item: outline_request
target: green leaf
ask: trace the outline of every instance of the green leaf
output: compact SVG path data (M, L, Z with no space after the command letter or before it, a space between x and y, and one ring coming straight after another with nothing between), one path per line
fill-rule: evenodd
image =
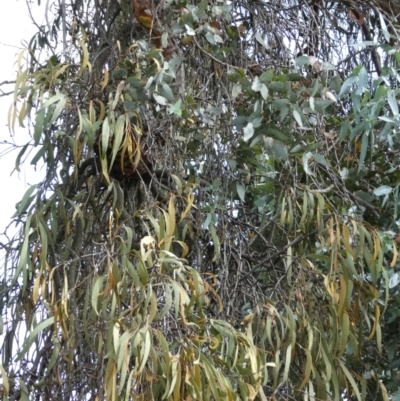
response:
M297 73L291 73L287 74L287 79L290 81L299 81L304 77L301 74Z
M15 164L15 168L19 173L20 171L19 169L21 161L22 158L29 146L29 143L28 143L26 144L25 144L19 153L16 159Z
M39 160L43 157L44 158L45 153L46 155L46 150L47 150L45 145L43 145L35 155L32 159L30 163L32 165L36 165Z
M339 98L348 93L350 90L354 82L355 83L357 81L358 77L356 76L351 76L344 82L341 88L340 92L338 96Z
M280 110L284 107L288 105L290 103L289 99L277 99L272 102L272 107L278 110Z
M295 119L300 127L303 127L303 123L300 115L298 111L297 110L293 110L293 115Z
M239 82L240 79L243 78L239 73L234 70L229 70L227 76L229 81L235 83Z
M258 77L255 77L255 78L252 85L251 89L256 92L259 92L261 89L261 82L260 82Z
M232 122L235 127L239 129L245 127L245 126L248 121L247 122L247 117L243 116L236 116L238 117L234 118Z
M389 194L393 191L393 188L387 185L383 185L379 187L375 189L374 188L373 194L377 196L381 196Z
M356 47L373 46L379 46L379 43L373 41L367 40L365 41L363 41L356 43L348 45L351 47Z
M67 98L66 97L62 95L60 99L59 99L50 119L48 122L48 125L52 124L53 122L57 120L65 106L67 102Z
M158 102L157 103L163 106L167 105L167 99L165 97L158 95L154 93L153 94L154 99Z
M127 80L127 81L133 89L134 88L143 88L144 85L140 79L135 77L129 77Z
M285 143L289 143L290 139L290 138L278 129L273 127L268 127L266 131L266 134L271 137L277 139L282 142Z
M396 119L389 117L383 116L379 116L378 119L383 121L392 123L396 123Z
M224 43L224 41L221 36L220 36L216 34L214 34L214 39L216 43Z
M351 384L358 401L361 401L361 396L359 392L359 390L353 377L349 371L346 367L341 359L338 359L338 361L345 375Z
M236 187L239 198L243 201L245 200L245 188L238 180L237 183Z
M261 94L264 100L266 100L268 96L268 89L265 84L261 84L260 91Z
M41 108L38 112L36 116L34 128L34 135L33 137L34 141L34 145L37 146L40 140L42 133L43 132L45 128L44 126L45 110L44 108Z
M161 88L159 89L159 93L169 101L173 102L175 99L175 97L169 85L167 84L163 84Z
M183 116L182 115L182 108L181 110L182 102L180 98L174 105L170 105L168 110L170 114L173 114L179 117Z
M326 166L330 166L330 165L329 161L326 160L324 156L317 154L314 153L312 157L316 161L320 164Z
M33 185L28 188L28 189L23 196L22 200L17 205L17 210L13 217L17 217L21 216L21 214L25 213L28 208L33 200L34 196L31 196L37 187L37 185Z
M260 82L267 84L271 82L273 78L274 74L274 70L272 69L270 69L266 71L259 77Z
M296 58L295 61L295 65L299 67L303 66L309 63L309 56L305 55L303 55L301 56Z
M124 69L116 69L118 70L114 70L113 74L113 78L117 80L121 80L125 79L128 75L128 71Z
M92 306L96 314L99 315L98 306L98 301L100 292L103 287L104 276L100 276L94 278L94 282L93 286L91 300L92 298Z
M392 111L394 116L397 116L399 113L398 103L396 98L395 93L393 90L389 90L391 91L388 91L387 97L389 105Z
M341 143L345 138L348 134L351 128L349 120L346 119L342 124L340 131L339 139L339 143Z
M342 81L339 75L335 75L330 81L329 85L330 89L334 91L338 94L340 93L342 84Z
M368 75L366 70L365 67L362 67L359 72L358 77L359 81L358 84L358 88L356 92L357 95L361 95L365 91L367 87Z
M121 145L125 135L125 119L126 121L125 115L120 115L116 123L115 130L114 139L112 145L112 155L110 163L110 169L113 165L116 157L119 151L120 151Z
M303 166L305 173L311 176L314 176L314 174L311 170L309 166L309 160L313 158L313 154L310 152L308 152L303 154Z
M327 63L326 61L322 63L322 70L325 71L331 71L336 69L336 68L332 63L328 62Z
M110 133L110 127L109 120L110 119L106 118L102 126L102 152L103 158L104 158L107 152L108 147L109 143Z
M244 129L244 141L248 142L247 141L254 135L254 127L252 123L250 122L249 122Z
M279 118L280 122L283 122L287 116L289 112L289 107L282 107L280 110L280 114Z
M363 133L361 144L361 150L360 154L359 167L358 171L360 171L362 169L367 152L369 145L369 133L368 131Z
M215 38L214 40L214 36L211 32L207 32L207 34L205 36L207 40L210 44L215 45L216 43ZM190 35L189 31L188 33L187 31L188 35Z
M234 84L232 88L232 98L234 99L238 97L241 92L242 94L242 86L239 84Z
M271 149L274 155L279 159L283 161L286 161L288 158L288 153L287 148L277 141L274 141L274 142Z
M271 89L269 90L274 91L280 93L284 92L286 86L284 82L280 82L274 81L276 82L272 82L268 85L268 89Z
M29 349L30 349L32 345L39 333L51 325L54 324L54 317L51 317L47 319L38 324L34 329L29 335L27 339L24 342L24 343L23 347L18 356L17 361L21 360Z
M269 46L268 45L261 36L259 32L257 31L255 35L255 38L257 41L258 42L267 49L269 49Z

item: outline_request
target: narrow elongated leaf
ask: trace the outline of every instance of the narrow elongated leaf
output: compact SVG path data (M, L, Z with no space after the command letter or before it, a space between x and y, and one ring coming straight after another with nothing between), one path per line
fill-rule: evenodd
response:
M358 401L362 401L361 399L361 395L355 381L353 377L340 358L339 360L338 358L339 365L340 363L341 368L347 379L349 381L356 396Z
M303 123L300 115L298 111L297 110L293 110L293 115L296 121L300 127L303 127Z
M399 110L397 100L395 94L396 93L392 90L389 90L387 96L388 102L394 116L398 116L399 112Z
M38 324L29 335L27 339L24 342L23 348L22 349L18 356L17 361L22 359L25 355L26 351L27 352L34 342L39 334L40 333L45 329L54 323L54 317L51 317L47 319Z
M104 277L98 277L94 279L94 283L92 291L92 306L97 315L98 313L99 315L98 306L98 300L101 289L102 290L104 279Z

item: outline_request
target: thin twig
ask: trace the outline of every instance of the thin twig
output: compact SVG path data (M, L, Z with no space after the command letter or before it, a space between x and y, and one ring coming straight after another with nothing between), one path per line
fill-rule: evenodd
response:
M0 86L7 84L14 84L16 83L15 79L14 81L9 81L7 80L2 82L1 81Z
M1 91L0 96L1 97L7 96L13 93L14 93L14 91L6 92L4 92L0 90Z
M318 233L319 229L315 229L309 233L306 233L301 235L297 237L278 251L271 255L261 260L249 274L260 273L265 271L265 269L256 271L254 270L258 267L266 263L280 255L284 253L291 247L296 245L308 237Z
M209 57L214 61L229 68L235 69L239 69L239 67L237 67L219 60L215 57L202 48L195 38L195 36L193 36L193 40L199 50Z

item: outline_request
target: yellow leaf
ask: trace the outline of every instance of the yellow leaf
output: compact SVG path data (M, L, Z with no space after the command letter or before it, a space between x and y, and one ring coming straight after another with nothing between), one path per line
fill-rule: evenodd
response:
M347 297L347 282L345 277L340 276L340 286L339 299L338 312L337 312L339 319L342 315L343 311Z
M374 336L376 332L377 326L379 324L380 316L380 309L378 304L376 302L374 306L375 312L374 324L373 326L370 334L368 338L368 340L371 340Z
M8 377L5 370L1 364L0 366L0 370L2 381L3 395L3 399L7 399L9 392L9 382Z
M177 367L176 376L175 374L176 379L173 392L173 399L174 401L178 401L182 398L180 397L181 393L180 391L181 387L181 367L178 359Z
M337 102L337 100L335 96L334 96L332 92L328 91L326 93L326 97L331 100L335 102Z
M395 241L391 241L393 242L393 256L392 260L390 264L390 266L392 269L395 265L398 259L398 254L397 245Z
M98 118L98 121L102 121L104 119L105 115L105 106L103 102L101 100L95 99L95 101L99 104L100 108L100 114Z
M182 213L180 221L183 221L189 214L194 202L194 194L190 189L190 191L186 200L187 201L187 205L183 213Z
M88 68L90 74L92 69L92 68L91 64L89 60L89 53L84 40L83 38L80 42L80 45L82 49L82 56L81 65L79 70L77 74L77 77L80 77L85 69Z
M169 228L167 233L168 237L172 237L173 236L175 232L176 222L176 212L174 202L174 198L172 195L169 202L168 210L169 218Z
M152 58L152 59L157 66L157 72L161 72L162 68L160 63L159 62L156 58Z
M100 92L104 92L103 91L107 85L109 80L109 74L108 70L105 70L104 73L104 78L102 82L102 85L100 89Z
M389 401L389 398L387 390L383 383L382 384L380 380L377 381L379 385L381 388L383 399L385 401Z
M353 249L350 244L350 235L349 230L346 224L343 224L342 227L342 236L344 245L347 251L355 258L355 253Z
M152 26L153 21L151 17L149 16L143 15L138 17L139 22L145 27L150 29Z
M376 328L376 338L377 346L379 354L382 354L382 336L381 327L379 323L379 321Z
M338 358L341 358L346 349L347 346L350 329L350 322L349 317L347 313L344 313L342 316L341 323L342 335L340 349L338 356Z
M376 232L374 231L373 230L374 246L374 252L371 260L369 264L368 265L370 266L375 262L377 257L380 250L380 240Z
M181 43L184 45L188 45L189 44L193 41L193 37L191 36L186 36L181 39Z
M208 340L211 342L208 345L209 349L213 350L214 351L219 347L220 343L219 339L217 337L211 336L210 336Z
M38 295L39 289L42 273L42 268L40 268L39 272L35 280L33 290L32 297L34 304L36 304L38 300Z
M66 64L61 67L61 68L56 71L56 73L55 73L53 78L55 79L63 73L64 73L65 70L71 66L68 64Z

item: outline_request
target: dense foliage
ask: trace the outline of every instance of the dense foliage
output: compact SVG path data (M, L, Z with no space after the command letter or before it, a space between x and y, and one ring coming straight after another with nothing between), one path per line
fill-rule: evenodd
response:
M6 255L1 277L1 374L4 400L293 400L388 399L387 387L394 395L398 386L399 346L397 341L400 273L397 261L399 182L399 64L395 3L272 1L222 1L150 0L90 1L64 0L42 4L45 20L18 59L14 95L8 116L11 132L18 124L30 131L30 141L16 152L16 171L25 163L45 169L45 180L30 187L17 205L13 221L18 230L3 247Z

